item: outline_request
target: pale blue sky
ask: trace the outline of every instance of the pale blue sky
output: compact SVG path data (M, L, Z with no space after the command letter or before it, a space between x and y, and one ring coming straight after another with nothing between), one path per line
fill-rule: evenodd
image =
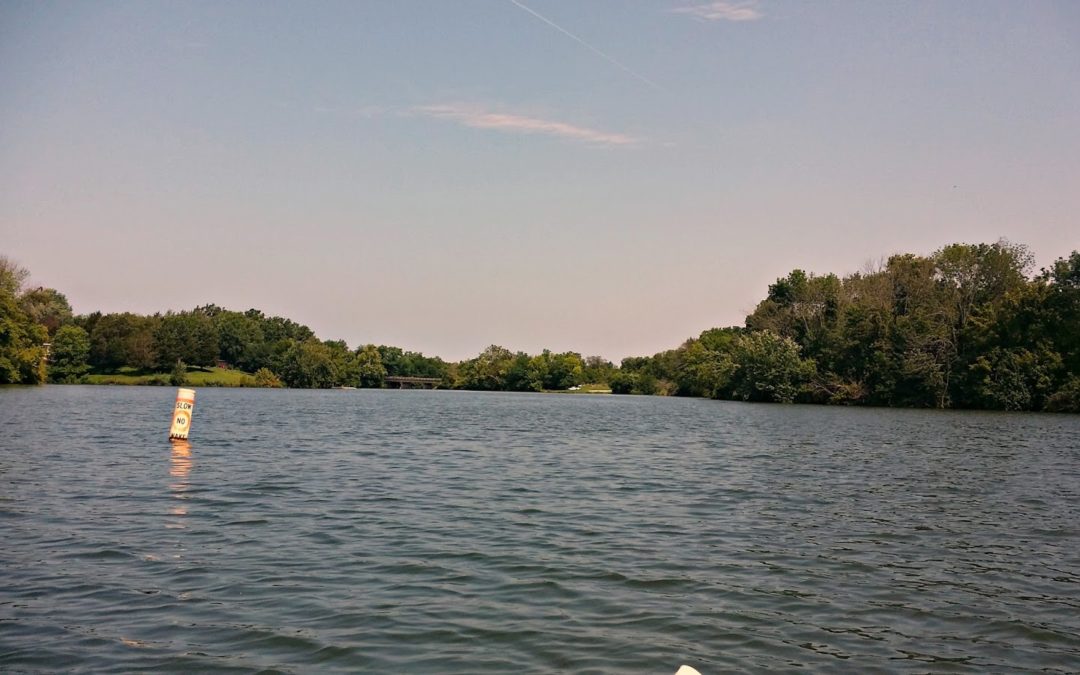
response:
M34 282L64 290L77 312L183 310L209 301L237 310L256 307L306 323L324 338L392 344L454 359L472 356L492 342L534 353L545 347L620 358L668 349L711 326L740 324L772 281L794 268L844 274L894 252L928 253L950 242L1008 239L1030 245L1042 265L1080 245L1080 2L750 2L513 0L324 2L7 2L0 4L0 250L31 269Z

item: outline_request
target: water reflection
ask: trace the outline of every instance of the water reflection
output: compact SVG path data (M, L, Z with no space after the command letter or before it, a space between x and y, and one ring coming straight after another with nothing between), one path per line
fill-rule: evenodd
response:
M191 444L187 441L172 441L170 475L174 480L169 486L174 499L183 500L188 499L187 491L190 486L189 478L193 464L191 457ZM170 509L170 515L181 517L186 516L188 512L186 503L182 501ZM181 522L167 526L173 528L181 528L185 527Z

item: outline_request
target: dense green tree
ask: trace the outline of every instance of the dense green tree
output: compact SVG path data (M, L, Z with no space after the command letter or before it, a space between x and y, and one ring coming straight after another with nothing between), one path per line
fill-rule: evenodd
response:
M387 369L383 366L379 350L374 344L368 344L358 349L355 356L359 386L367 388L381 388L384 384L387 373Z
M572 352L556 354L546 349L542 353L531 357L522 353L517 354L509 366L507 375L509 382L504 388L511 390L564 390L583 382L584 362L579 354ZM521 370L521 376L515 376Z
M637 393L638 374L634 372L620 369L613 374L608 384L612 390L613 394L618 394L625 395Z
M47 339L47 332L45 328L26 320L24 315L4 298L0 297L0 384L15 384L20 383L31 384L42 383L45 379L45 349L42 345Z
M97 313L85 318L81 318L75 322L89 333L91 348L89 362L92 367L103 370L113 370L126 366L142 369L152 368L158 361L155 346L155 331L160 318L140 316L130 313L106 314Z
M50 288L39 287L22 293L19 299L20 306L30 320L45 327L50 337L55 335L58 329L72 320L73 316L72 309L65 295L54 289Z
M39 383L44 381L44 368L45 350L42 345L48 338L46 328L30 321L20 309L12 296L4 292L0 292L0 384L21 383Z
M1050 284L1042 306L1044 313L1043 317L1046 327L1046 336L1053 344L1062 357L1065 369L1071 374L1080 376L1080 252L1074 251L1069 257L1057 259L1050 269L1043 272L1039 279L1040 284Z
M276 316L267 317L258 309L249 309L244 315L257 321L267 342L273 343L286 339L298 341L305 341L315 337L314 332L308 327L286 318Z
M548 372L548 377L544 387L551 390L565 390L583 383L585 363L580 354L575 352L565 352L553 355L551 367Z
M640 372L648 370L651 366L652 358L645 356L640 357L633 356L623 358L620 364L620 370L626 372Z
M715 398L730 398L731 378L736 366L733 355L737 333L733 331L724 335L724 339L713 339L719 337L714 333L699 339L687 341L679 350L679 366L675 376L676 394L686 396L701 396Z
M287 386L293 388L328 388L335 385L335 376L333 360L330 348L313 338L302 342L292 342L281 357L280 377Z
M406 351L403 356L402 363L403 370L411 376L417 377L438 378L446 379L448 372L448 364L440 358L436 357L428 357L418 352Z
M1022 348L993 348L987 353L979 356L970 367L971 372L968 399L970 407L1007 410L1023 410L1042 409L1050 395L1054 393L1055 376L1061 367L1060 357L1044 345L1039 345L1033 350Z
M84 329L75 325L66 325L58 329L52 340L48 368L49 381L63 383L76 382L80 377L89 371L90 337Z
M460 364L460 370L461 386L466 389L494 391L502 390L514 356L508 349L492 344L477 357Z
M426 357L422 353L403 350L397 347L381 345L377 348L383 366L386 370L387 376L424 377L431 378L446 378L448 371L448 363L437 357Z
M354 352L350 351L345 341L341 340L328 340L323 342L329 353L333 369L333 386L359 386L360 376L360 369Z
M747 327L752 330L768 330L779 335L791 338L805 347L819 348L836 324L841 302L842 282L834 275L819 277L797 269L770 286L767 296L747 319Z
M508 391L541 391L543 387L543 376L532 369L532 359L525 352L517 352L512 357L507 366L500 389Z
M745 331L737 327L727 327L725 328L714 328L703 331L700 335L697 340L703 348L709 351L720 353L730 353L732 350L737 337Z
M0 256L0 384L36 384L45 381L45 349L43 344L48 341L48 333L45 327L32 321L20 305L18 298L22 286L29 273L8 257Z
M404 355L404 351L398 347L384 345L380 345L376 348L379 354L381 363L386 370L388 376L412 376L405 362Z
M940 280L947 291L951 312L959 329L963 329L974 312L1026 284L1026 274L1033 264L1033 257L1025 246L1002 240L993 244L951 244L934 253L932 257L936 278Z
M662 392L657 380L652 374L644 370L628 371L621 369L613 375L610 385L613 393L618 394L656 395Z
M585 357L582 378L583 383L596 384L610 384L611 379L616 372L616 368L612 362L597 355Z
M735 341L733 355L736 365L731 376L730 386L732 397L746 401L793 402L815 373L814 362L801 358L798 344L792 339L778 335L770 331L758 331L739 336Z
M1048 398L1046 408L1048 411L1055 412L1080 413L1080 376L1073 374L1069 374L1062 385Z
M210 315L217 334L219 357L228 363L244 370L255 371L261 365L260 360L265 351L265 339L259 320L242 313L217 309Z
M837 330L827 348L814 355L819 363L819 374L813 381L813 398L824 402L847 404L871 403L883 405L887 404L895 381L895 359L892 347L893 321L891 307L883 307L876 303L852 303L842 309ZM872 286L877 279L868 281Z
M918 407L948 407L949 387L956 361L958 345L958 328L955 308L950 304L948 290L938 281L934 260L909 254L890 257L886 270L893 292L893 306L889 361L892 391L888 404Z
M203 312L193 312L168 313L161 318L154 332L154 341L158 367L162 369L170 369L178 360L194 366L213 366L218 358L218 333L210 316Z

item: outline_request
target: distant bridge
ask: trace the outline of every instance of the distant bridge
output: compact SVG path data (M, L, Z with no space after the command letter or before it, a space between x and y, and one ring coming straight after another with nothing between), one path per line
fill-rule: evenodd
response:
M385 378L385 383L389 386L397 385L395 387L401 389L418 388L436 388L442 384L442 378L436 378L415 377L395 376L389 376Z

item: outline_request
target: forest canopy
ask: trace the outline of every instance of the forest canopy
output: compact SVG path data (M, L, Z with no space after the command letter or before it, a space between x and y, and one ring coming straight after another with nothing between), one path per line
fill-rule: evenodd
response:
M438 378L444 387L496 391L566 390L586 383L609 386L613 393L692 396L734 400L918 407L1080 412L1080 251L1056 260L1049 268L1035 272L1028 247L1003 240L990 244L950 244L928 255L900 254L848 276L818 275L797 269L775 281L742 326L709 329L673 349L650 356L624 358L618 366L598 356L584 357L576 352L528 354L493 344L474 358L455 363L392 346L367 344L351 348L342 340L320 340L309 327L253 309L234 311L210 304L185 311L145 315L122 313L75 315L63 292L45 287L25 288L28 272L11 259L0 256L0 383L84 382L93 374L125 372L156 373L160 384L183 382L188 368L224 367L249 374L237 384L311 388L384 386L388 377Z

